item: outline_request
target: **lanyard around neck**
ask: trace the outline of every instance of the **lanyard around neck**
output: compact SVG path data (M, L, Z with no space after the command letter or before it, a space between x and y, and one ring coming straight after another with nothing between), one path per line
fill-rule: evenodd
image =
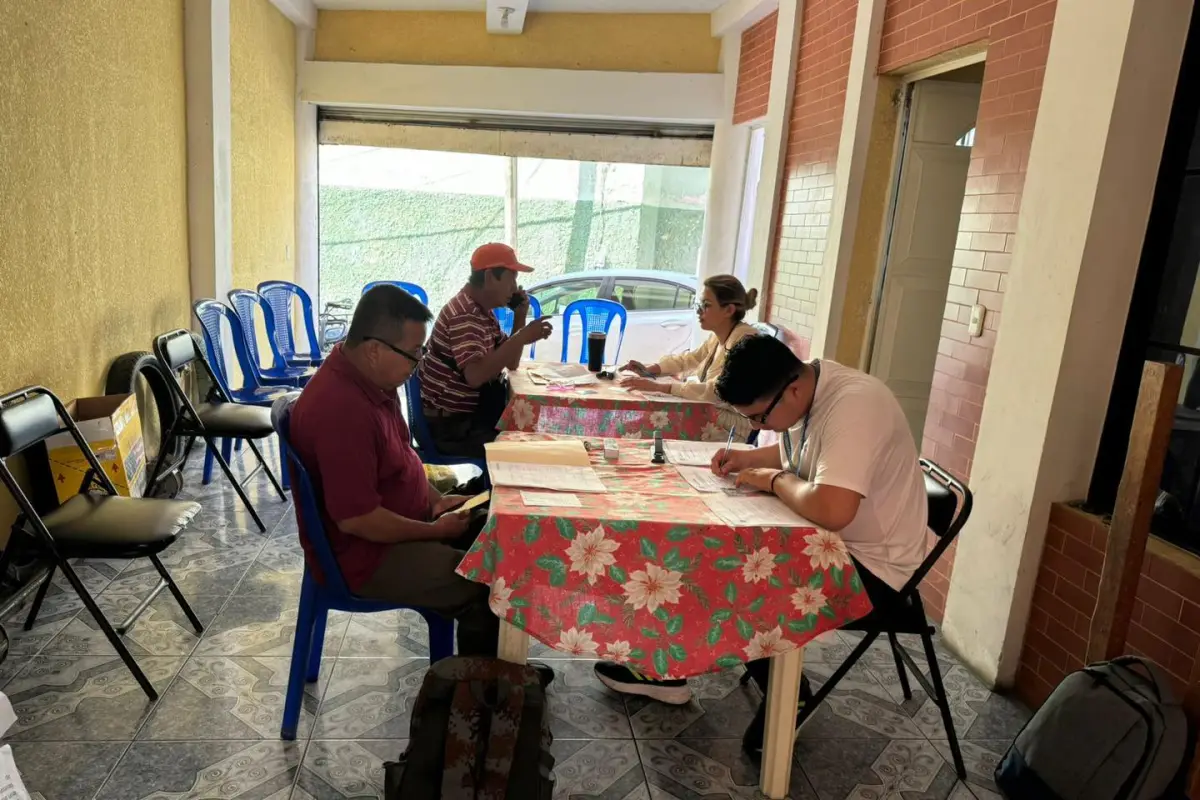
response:
M794 462L790 431L785 432L783 438L784 450L787 461L786 469L799 477L802 465L804 452L813 405L815 405L817 387L820 376L820 361L813 361L811 365L814 371L813 397L802 421L799 444L796 453L796 458Z

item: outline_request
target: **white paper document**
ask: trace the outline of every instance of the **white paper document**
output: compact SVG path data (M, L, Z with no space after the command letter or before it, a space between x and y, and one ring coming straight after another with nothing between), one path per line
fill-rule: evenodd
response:
M577 508L582 507L581 501L575 494L555 492L543 492L521 491L522 503L527 506L542 506L573 507Z
M590 374L586 365L575 363L540 363L530 370L531 374L536 374L555 382L564 379Z
M488 467L492 482L496 486L506 486L555 490L555 491L601 493L607 491L592 467L500 462L489 462Z
M704 493L730 492L750 493L754 490L743 490L736 487L735 480L732 475L723 477L713 474L709 467L687 466L676 466L677 469L682 477L697 491Z
M585 374L566 378L556 379L552 381L553 384L563 386L577 386L594 385L599 383L599 378L594 374L589 372Z
M710 466L715 453L724 450L726 446L724 442L704 442L673 440L664 440L664 451L668 461L677 466ZM754 449L743 443L734 443L730 449L737 450Z
M30 800L30 795L22 780L14 760L10 745L4 745L0 750L0 800Z
M705 495L704 500L709 509L731 527L770 527L777 526L800 527L811 525L808 521L796 514L775 496L762 494L738 496L728 496L724 494Z

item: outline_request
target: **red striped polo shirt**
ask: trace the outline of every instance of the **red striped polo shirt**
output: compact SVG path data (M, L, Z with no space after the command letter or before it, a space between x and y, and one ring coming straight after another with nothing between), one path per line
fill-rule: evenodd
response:
M481 390L471 388L462 376L462 370L473 361L487 355L506 340L494 315L475 301L465 287L441 309L434 325L426 356L420 365L421 397L423 405L448 413L470 413L476 409ZM448 363L451 358L459 370L452 369Z

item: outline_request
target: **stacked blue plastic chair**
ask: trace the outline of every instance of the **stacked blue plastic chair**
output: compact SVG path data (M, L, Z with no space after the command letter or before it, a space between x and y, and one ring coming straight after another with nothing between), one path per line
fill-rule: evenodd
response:
M404 394L410 431L415 441L423 463L430 465L452 466L467 465L478 467L482 472L485 483L489 483L486 459L479 459L442 454L437 449L423 411L421 400L421 384L418 371L414 371L406 383L404 389Z
M407 282L391 280L382 280L367 283L363 288L363 294L375 287L381 285L388 285L395 286L411 294L427 306L429 304L427 292L419 285Z
M503 332L507 335L511 335L514 323L514 312L510 309L506 307L500 307L493 310ZM542 310L539 301L533 296L529 294L529 299L530 307L528 320L538 319L542 317ZM530 359L534 357L536 347L536 343L530 346Z
M246 347L248 360L252 367L258 384L266 386L286 386L302 388L314 374L315 368L311 366L288 366L277 348L270 330L273 326L271 311L264 299L254 290L236 289L228 292L228 297L241 326ZM271 353L271 366L263 367L258 345L259 340L254 316L261 311L269 334L267 338Z
M274 350L282 359L284 363L273 366L307 366L318 365L323 361L323 357L315 320L312 300L306 291L296 284L285 281L267 281L259 284L257 290L269 308L267 319L267 331L275 346ZM308 343L308 354L299 354L296 348L292 316L293 299L298 300L304 320Z
M454 623L424 609L364 599L353 594L345 583L328 540L311 479L290 446L289 435L290 407L274 415L276 431L286 458L285 471L291 470L295 488L293 494L299 519L317 562L322 578L321 582L317 581L306 557L299 601L297 621L281 730L281 739L294 741L297 732L305 683L318 680L328 612L333 611L367 613L406 609L414 610L425 619L429 634L429 651L431 663L453 655Z
M627 323L627 312L623 305L613 301L601 299L582 299L570 303L565 309L563 319L562 348L561 361L566 364L569 359L570 330L573 317L579 316L582 326L582 336L579 363L587 363L587 335L592 332L608 332L614 318L619 318L620 322L617 347L613 359L614 363L619 360L619 354Z
M234 402L269 407L274 400L286 393L286 389L275 386L264 386L256 382L254 372L248 364L248 354L242 327L236 314L225 303L211 299L197 301L193 307L196 316L200 322L207 358L222 388ZM243 385L237 389L229 385L222 336L223 321L229 329L235 353L243 378ZM214 461L211 452L206 450L203 472L203 484L207 485L211 480ZM222 441L222 455L228 461L232 458L234 440L226 439ZM286 470L281 478L284 488L288 487ZM240 440L237 444L240 450Z

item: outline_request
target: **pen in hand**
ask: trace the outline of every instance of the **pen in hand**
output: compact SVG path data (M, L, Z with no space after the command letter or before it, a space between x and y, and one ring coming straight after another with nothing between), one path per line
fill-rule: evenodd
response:
M735 433L735 427L731 427L729 433L724 451L722 455L721 461L722 465L728 459L733 440Z

